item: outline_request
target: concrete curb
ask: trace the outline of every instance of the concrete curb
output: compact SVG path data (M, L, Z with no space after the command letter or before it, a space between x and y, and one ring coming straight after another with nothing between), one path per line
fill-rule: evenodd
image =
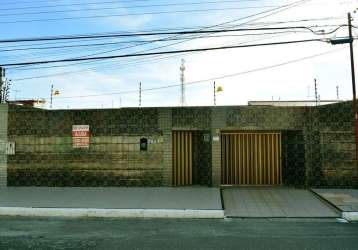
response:
M348 221L353 222L357 222L358 220L358 212L342 212L342 218L343 218Z
M0 207L0 216L11 216L34 217L88 217L111 218L180 218L203 219L224 219L224 210L203 210L181 209L106 209L84 208L36 208L14 207Z
M350 222L354 222L358 221L358 211L348 212L346 212L341 209L330 201L321 195L317 192L312 189L309 190L319 198L324 201L331 206L337 210L340 214L342 219L344 219Z

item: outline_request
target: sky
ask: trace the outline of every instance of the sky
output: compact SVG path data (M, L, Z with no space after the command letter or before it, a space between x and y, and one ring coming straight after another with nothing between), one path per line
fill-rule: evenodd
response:
M180 106L180 60L185 59L185 106L202 106L213 105L213 82L222 87L224 91L217 93L217 105L246 105L248 101L259 100L314 100L314 79L317 79L317 89L321 100L337 100L337 85L340 99L347 100L352 98L349 50L348 45L338 45L334 46L327 42L315 42L296 44L289 44L188 53L114 59L103 61L77 62L29 66L6 67L7 79L11 80L11 99L47 99L46 109L50 107L51 84L61 94L53 98L53 109L105 108L134 107L139 106L139 82L142 82L142 107ZM297 0L149 0L56 0L2 0L0 16L1 40L33 37L56 36L114 32L120 33L175 29L203 29L203 27L213 27L217 29L238 28L285 27L300 26L311 27L316 34L304 29L291 29L283 31L246 31L215 34L197 36L193 38L171 35L165 37L187 39L166 41L148 42L165 36L156 37L140 36L132 38L115 38L77 42L72 41L12 43L0 43L1 64L83 57L91 55L107 56L147 52L167 51L250 44L270 43L309 39L344 37L348 35L346 27L341 27L337 32L329 33L338 26L347 24L347 12L351 12L358 21L358 14L353 13L358 6L358 0L309 0L285 10L283 6L297 2ZM61 47L89 43L111 43L104 46ZM46 47L58 47L51 49L13 50L16 49ZM316 35L321 30L331 34L323 35ZM354 30L355 36L358 30Z

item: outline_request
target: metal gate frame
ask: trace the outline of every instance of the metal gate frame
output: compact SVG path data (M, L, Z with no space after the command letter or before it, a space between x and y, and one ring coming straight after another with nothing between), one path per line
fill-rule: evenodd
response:
M193 147L192 143L193 137L192 131L172 131L172 143L173 147L172 152L173 179L173 186L181 186L192 185L193 181L192 171L193 169Z
M224 185L282 185L282 139L281 132L239 131L234 131L230 132L221 132L221 183Z

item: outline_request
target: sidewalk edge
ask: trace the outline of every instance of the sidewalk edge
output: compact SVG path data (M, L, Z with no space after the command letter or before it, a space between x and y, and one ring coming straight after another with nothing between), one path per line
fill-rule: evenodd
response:
M106 209L84 208L37 208L15 207L0 207L0 216L12 216L35 217L91 217L114 218L181 218L204 219L220 219L224 218L224 210L204 210L182 209Z

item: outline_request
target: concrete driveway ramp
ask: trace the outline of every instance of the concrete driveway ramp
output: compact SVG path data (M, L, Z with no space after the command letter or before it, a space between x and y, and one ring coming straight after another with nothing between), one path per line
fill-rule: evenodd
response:
M239 187L235 188L229 188L223 189L223 199L225 210L225 215L228 217L237 217L268 218L335 218L340 217L340 214L331 206L318 198L308 190L277 187Z

